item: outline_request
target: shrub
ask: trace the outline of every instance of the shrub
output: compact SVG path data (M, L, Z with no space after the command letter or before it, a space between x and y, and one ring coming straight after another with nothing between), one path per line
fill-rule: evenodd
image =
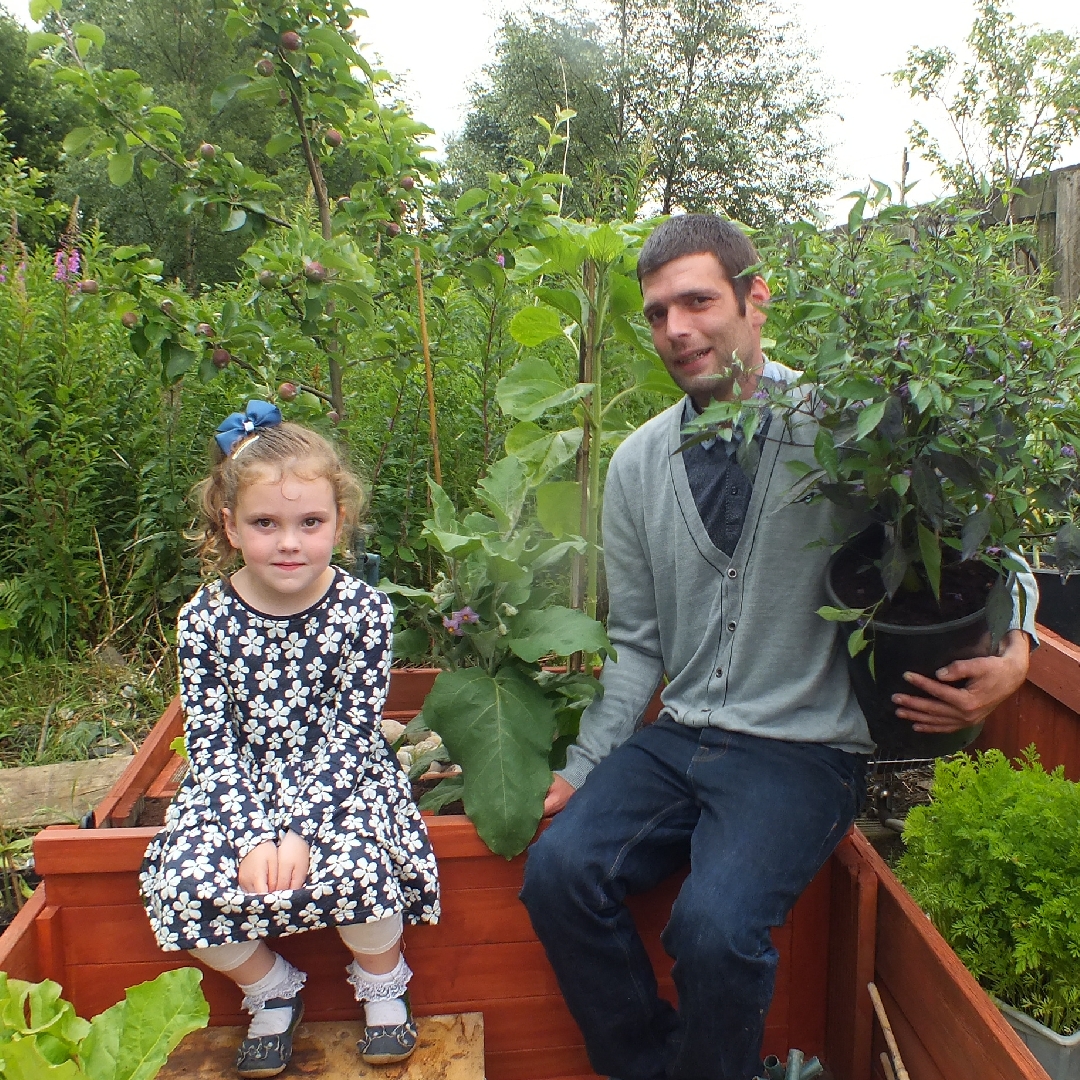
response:
M1080 878L1080 786L1065 779L1061 767L1047 774L1032 747L1014 769L998 749L936 763L932 804L911 810L904 833L906 850L897 867L898 875L969 969L990 993L1064 1035L1080 1027L1080 896L1075 885Z

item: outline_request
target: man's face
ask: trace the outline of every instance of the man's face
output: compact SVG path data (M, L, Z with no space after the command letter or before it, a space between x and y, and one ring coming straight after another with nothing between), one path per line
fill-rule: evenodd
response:
M765 320L764 304L769 300L769 290L763 278L752 277L744 313L740 311L734 290L715 255L705 252L679 257L648 274L642 280L644 314L650 326L656 350L677 385L702 408L713 398L732 398L736 372L732 372L733 357L737 357L745 373L755 370L761 364L760 333Z

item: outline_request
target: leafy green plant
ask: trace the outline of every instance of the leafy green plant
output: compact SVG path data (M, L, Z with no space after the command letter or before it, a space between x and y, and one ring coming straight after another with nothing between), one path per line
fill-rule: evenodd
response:
M165 972L157 978L128 989L125 999L88 1021L77 1016L72 1005L61 998L62 988L50 980L34 984L10 978L0 971L0 1076L18 1080L153 1080L171 1052L187 1033L206 1026L210 1011L200 988L202 972L192 966Z
M1032 747L1014 769L999 750L937 761L931 805L910 810L904 833L906 850L897 867L898 875L969 969L988 991L1064 1035L1080 1028L1080 903L1075 885L1080 875L1080 787L1065 779L1061 767L1047 774Z
M1055 298L1045 298L1043 281L1022 271L1016 253L1029 234L1015 227L986 225L978 213L944 203L920 210L889 203L889 190L881 184L872 196L857 195L845 230L826 231L802 222L782 238L764 238L762 267L775 293L767 325L774 358L802 372L810 395L796 406L817 416L816 463L795 480L792 497L824 497L884 524L887 544L879 564L887 596L925 589L940 599L943 564L976 558L1000 574L987 608L995 638L1006 630L1012 609L1004 577L1020 565L1010 556L1047 514L1062 514L1070 504L1076 451L1080 446L1080 329L1064 318ZM723 424L755 402L716 404L701 417L703 426ZM826 609L826 617L850 618L851 612Z
M429 480L434 515L424 524L428 544L444 558L444 572L430 593L385 586L416 601L435 644L436 660L447 668L438 677L423 706L423 721L440 735L452 760L462 767L462 780L443 781L463 798L466 811L490 849L509 858L523 850L535 832L552 775L567 742L575 736L580 712L598 691L599 683L589 674L543 672L542 661L579 652L593 654L611 651L604 627L583 612L553 603L549 575L585 544L580 537L558 539L548 536L526 516L527 500L537 489L526 466L513 455L501 459L477 485L473 498L478 509L460 515L441 487Z

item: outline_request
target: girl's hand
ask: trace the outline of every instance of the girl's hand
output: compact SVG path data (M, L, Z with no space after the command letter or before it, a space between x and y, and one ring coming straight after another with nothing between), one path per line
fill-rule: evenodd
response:
M274 891L278 888L277 882L279 875L279 862L278 847L271 841L264 841L247 854L240 862L238 870L238 884L245 893L256 893L261 894Z
M277 889L298 889L304 885L309 867L309 846L303 838L290 830L281 841L277 848Z

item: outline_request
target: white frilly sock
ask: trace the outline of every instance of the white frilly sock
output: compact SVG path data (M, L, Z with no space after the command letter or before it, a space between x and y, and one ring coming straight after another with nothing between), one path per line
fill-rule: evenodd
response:
M393 971L383 974L372 973L362 968L355 959L347 968L348 980L354 989L357 1000L364 1003L366 1026L396 1026L406 1022L408 1015L403 998L413 973L401 955Z
M308 977L279 955L275 955L275 960L271 969L263 978L252 984L238 984L244 993L243 1008L253 1015L246 1037L252 1038L280 1034L286 1031L292 1018L292 1010L288 1008L265 1008L266 1002L276 998L292 998L298 993Z

